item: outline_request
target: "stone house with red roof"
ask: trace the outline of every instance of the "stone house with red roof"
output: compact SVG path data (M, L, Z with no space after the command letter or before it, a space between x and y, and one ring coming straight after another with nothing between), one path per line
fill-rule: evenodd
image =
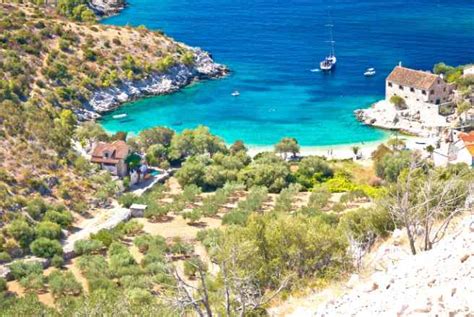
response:
M462 132L458 134L455 141L450 144L448 154L448 163L465 163L474 168L474 130L469 133L464 133Z
M98 164L102 167L101 168L108 171L112 174L121 177L125 177L128 173L128 168L126 162L127 157L129 156L130 152L129 146L123 140L119 140L111 143L107 143L101 142L97 144L94 148L92 152L91 158L91 162Z
M408 107L418 107L421 105L426 104L439 105L450 101L450 97L454 88L443 80L442 76L436 75L429 72L415 70L403 67L401 65L395 67L386 80L386 100L388 101L393 96L399 96L403 98Z

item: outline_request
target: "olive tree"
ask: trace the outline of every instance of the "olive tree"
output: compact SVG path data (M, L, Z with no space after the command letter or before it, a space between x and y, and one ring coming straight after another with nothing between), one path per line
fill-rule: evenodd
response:
M278 153L283 154L284 159L286 159L289 152L290 153L291 153L293 157L300 151L300 147L297 140L293 138L286 137L282 139L275 145L275 152Z

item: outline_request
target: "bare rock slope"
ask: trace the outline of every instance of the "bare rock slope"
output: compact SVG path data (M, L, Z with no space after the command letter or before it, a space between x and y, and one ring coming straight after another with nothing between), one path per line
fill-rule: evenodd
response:
M359 285L340 298L332 300L321 306L314 316L444 316L474 316L474 215L470 215L462 221L455 231L435 246L433 250L420 253L415 256L408 256L389 267L386 272L378 272L372 275L368 283Z

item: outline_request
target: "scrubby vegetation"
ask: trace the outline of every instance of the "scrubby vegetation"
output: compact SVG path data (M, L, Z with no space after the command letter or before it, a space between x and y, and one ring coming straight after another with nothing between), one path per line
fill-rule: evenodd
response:
M298 161L299 143L294 138L283 138L272 152L260 153L252 159L241 140L230 146L203 126L178 132L162 127L145 130L133 138L122 132L110 137L96 122L78 124L74 115L95 89L110 87L120 81L140 79L153 72L165 72L178 61L188 64L194 62L192 53L159 33L140 28L119 28L92 24L94 19L83 1L60 0L56 9L39 10L36 6L0 4L0 104L0 206L3 225L0 240L0 262L8 262L13 277L26 293L24 297L8 296L6 281L0 280L0 310L4 316L133 316L220 315L264 316L271 299L311 284L321 285L350 273L359 260L352 250L365 251L397 227L407 232L412 253L428 250L442 238L444 229L454 217L462 212L473 176L472 170L463 165L435 169L429 160L423 160L415 153L405 150L398 139L378 148L372 155L374 167L362 167L351 161L333 161L312 155ZM87 147L94 141L125 140L132 149L143 153L150 166L179 168L174 175L182 189L170 195L165 185L158 185L143 195L123 194L123 182L113 181L109 174L100 172L72 149L73 141ZM64 230L70 230L78 213L87 218L90 207L107 206L112 197L126 208L135 203L146 203L145 219L127 221L110 230L102 230L74 244L77 261L73 264L64 261L60 241ZM208 220L218 221L216 228L200 230L195 240L176 235L169 238L149 233L146 225L162 224L180 217L196 231ZM467 81L459 76L459 69L437 64L434 72L446 74L449 81L464 87ZM16 260L26 254L48 258L55 269L47 275L39 263ZM50 293L54 298L55 308L43 305L36 295ZM418 244L419 228L423 228L422 244ZM85 279L81 284L76 275ZM69 270L72 264L78 271Z

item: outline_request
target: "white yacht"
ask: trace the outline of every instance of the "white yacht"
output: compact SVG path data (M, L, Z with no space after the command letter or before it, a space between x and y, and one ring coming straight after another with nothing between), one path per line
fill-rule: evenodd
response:
M230 94L235 97L236 97L240 95L240 92L239 91L235 91Z
M331 71L336 66L337 60L335 53L335 49L334 46L335 42L333 38L333 24L328 24L327 26L329 29L330 36L330 40L328 41L330 44L330 50L329 54L324 60L320 62L320 69L324 71Z
M127 114L119 114L117 115L113 115L114 120L115 119L119 119L127 117Z

